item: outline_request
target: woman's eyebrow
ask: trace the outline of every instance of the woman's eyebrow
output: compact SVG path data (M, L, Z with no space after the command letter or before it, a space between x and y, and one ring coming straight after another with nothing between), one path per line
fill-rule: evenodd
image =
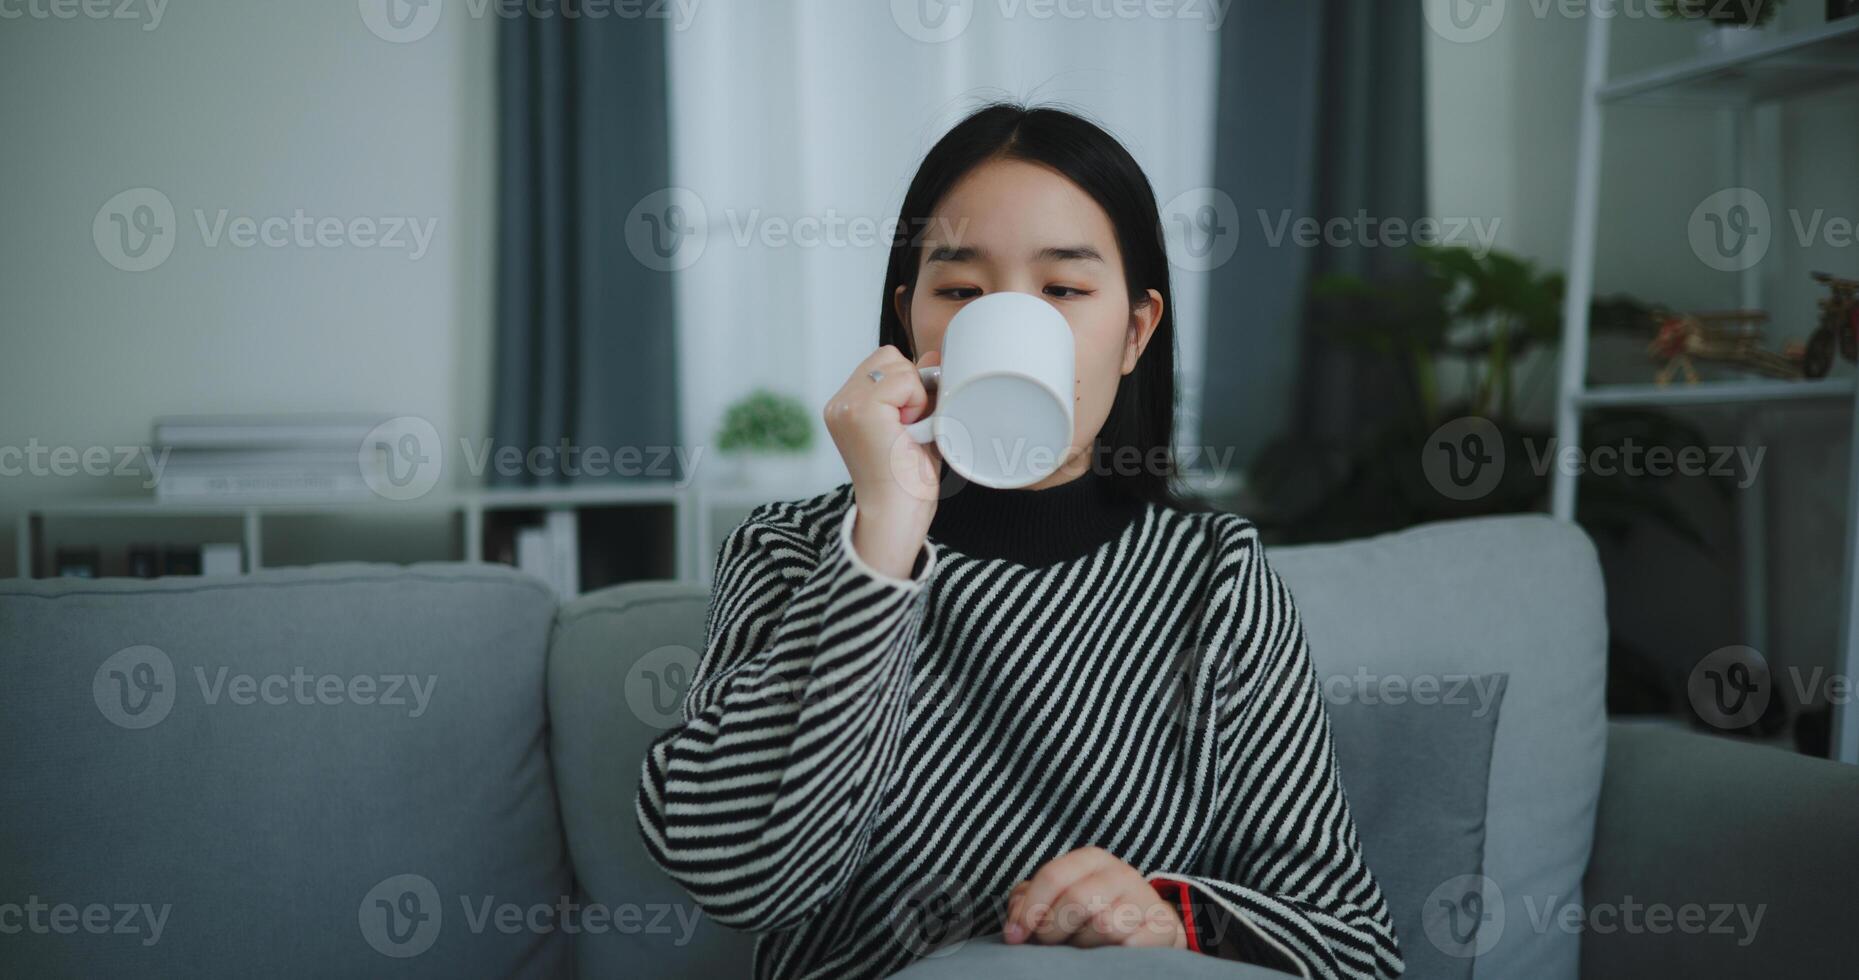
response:
M970 245L958 246L947 244L930 246L925 260L926 264L935 263L965 263L982 259L987 256L979 247Z
M1035 261L1087 261L1104 262L1102 256L1098 250L1088 245L1081 244L1065 246L1051 246L1041 249L1035 256Z
M986 260L989 254L979 246L969 245L958 246L945 244L930 246L925 263L961 263ZM1034 261L1088 261L1103 262L1102 254L1094 247L1086 244L1060 246L1049 246L1039 249L1032 257Z

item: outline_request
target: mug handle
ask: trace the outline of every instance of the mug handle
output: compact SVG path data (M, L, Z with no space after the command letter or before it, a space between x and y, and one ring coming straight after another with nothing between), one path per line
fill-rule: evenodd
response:
M934 442L933 424L936 414L932 412L916 422L904 427L904 431L913 441L923 444ZM933 391L939 386L942 373L941 365L918 368L919 376L925 387Z

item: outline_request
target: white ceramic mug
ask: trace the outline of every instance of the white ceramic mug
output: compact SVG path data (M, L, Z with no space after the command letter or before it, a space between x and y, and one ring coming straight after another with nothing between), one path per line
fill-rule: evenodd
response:
M935 411L904 430L918 443L935 443L945 463L969 481L988 487L1011 489L1034 484L1058 469L1074 433L1075 344L1069 323L1055 307L1037 295L999 291L973 299L954 315L944 335L941 365L919 369L924 385L937 391Z

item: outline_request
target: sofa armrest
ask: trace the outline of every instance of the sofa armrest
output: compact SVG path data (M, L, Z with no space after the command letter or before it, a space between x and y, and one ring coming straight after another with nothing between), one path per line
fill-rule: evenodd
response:
M1664 976L1859 976L1859 948L1850 935L1859 902L1859 768L1723 738L1639 724L1610 724L1607 760L1592 857L1586 874L1581 973L1584 978Z

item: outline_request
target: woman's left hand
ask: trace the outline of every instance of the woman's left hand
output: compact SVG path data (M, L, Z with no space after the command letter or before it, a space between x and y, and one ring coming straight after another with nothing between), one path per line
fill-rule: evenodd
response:
M1108 945L1187 948L1186 932L1174 905L1161 897L1140 872L1104 848L1089 846L1072 851L1046 863L1029 879L1014 885L1003 925L1004 937L1009 944L1031 942L1091 947Z

